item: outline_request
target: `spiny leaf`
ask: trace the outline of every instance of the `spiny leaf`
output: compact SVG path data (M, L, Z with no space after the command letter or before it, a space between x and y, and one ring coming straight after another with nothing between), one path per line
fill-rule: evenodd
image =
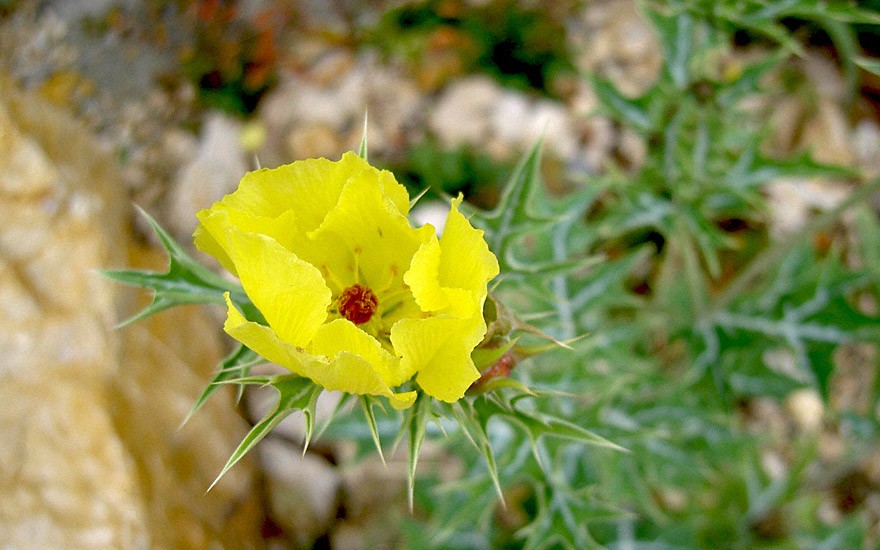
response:
M832 165L816 162L808 152L803 152L797 155L783 159L774 159L761 155L758 151L759 143L753 141L742 153L736 163L725 177L728 186L738 189L745 189L758 186L783 177L824 178L845 178L855 176L856 172L852 169L836 165Z
M738 101L749 95L759 91L760 81L770 70L778 65L788 54L781 50L769 55L757 62L746 66L737 76L733 82L725 83L718 93L717 98L719 105L726 107L731 107Z
M181 426L187 423L192 416L202 407L207 400L219 386L219 384L227 380L244 377L249 374L250 367L265 361L251 350L241 343L237 348L221 361L218 371L213 380L205 388L190 410L186 417L181 424ZM243 387L239 385L238 394L239 401L243 391Z
M612 449L622 452L629 452L628 450L584 428L575 424L554 416L536 412L527 412L517 408L504 406L498 400L482 398L474 402L474 406L485 426L491 416L499 415L524 428L527 435L533 442L543 436L557 437L571 440L590 445Z
M414 506L414 491L415 475L419 453L425 436L425 431L431 407L431 399L425 395L420 393L415 403L407 412L408 416L407 423L409 459L407 472L408 490L408 504L411 512Z
M210 491L228 470L232 467L276 426L289 415L298 410L306 412L316 397L323 390L309 379L291 375L277 378L272 384L279 394L275 409L271 411L252 428L232 454L226 464L208 489Z
M120 324L123 326L168 308L179 305L202 303L224 303L223 292L230 292L235 302L244 306L249 305L249 301L241 288L215 274L197 262L150 216L144 211L138 208L160 240L169 257L168 271L163 273L141 270L104 270L99 272L104 276L118 282L153 290L153 300L146 308ZM254 308L244 307L249 311Z
M532 197L540 187L540 165L542 140L538 140L520 161L504 188L499 201L495 208L488 212L466 207L473 215L472 222L487 233L485 237L490 249L497 254L502 254L511 246L511 240L527 231L532 231L539 227L548 225L558 220L536 215L530 210Z
M648 8L644 11L658 35L665 55L666 68L674 85L679 89L685 89L690 81L690 70L689 63L692 58L693 50L694 18L686 11L667 16L654 9Z
M593 75L590 79L593 88L600 100L602 110L610 117L639 131L644 135L648 135L653 131L654 123L643 99L630 99L621 94L612 83Z
M486 463L487 468L500 501L502 505L506 506L498 472L498 468L487 432L485 419L480 418L475 409L467 402L458 402L452 408L453 416L467 437L482 455Z
M360 396L360 401L365 419L366 419L370 432L372 438L383 464L385 464L385 460L381 444L381 440L379 434L374 412L373 407L376 403L375 399L371 396L365 395Z
M367 141L368 133L368 115L365 111L364 116L363 131L362 136L357 153L357 155L365 161L368 161L368 145Z

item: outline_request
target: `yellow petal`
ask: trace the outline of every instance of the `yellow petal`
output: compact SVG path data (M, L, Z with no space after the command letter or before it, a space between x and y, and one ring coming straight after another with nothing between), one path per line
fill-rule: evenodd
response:
M425 311L449 314L462 318L468 318L481 311L487 292L487 282L499 273L497 259L489 250L480 230L474 229L458 209L462 200L461 196L453 200L442 238L438 241L435 237L425 242L414 255L409 269L403 279L410 287L417 303Z
M397 281L401 281L413 255L427 234L425 230L414 229L393 200L385 195L385 186L374 172L365 171L350 179L343 189L336 207L328 214L319 228L307 235L315 243L309 250L294 248L302 257L319 266L326 266L327 270L342 288L356 283L365 284L378 294L389 288Z
M225 249L228 245L227 238L227 228L233 227L244 233L253 233L265 235L271 237L290 250L291 243L299 236L296 224L296 215L294 210L286 211L274 218L259 216L239 210L216 205L210 209L199 212L197 216L201 222L194 235L194 243L198 249L216 258L231 274L238 275L234 265Z
M295 346L306 347L327 316L327 308L331 301L331 293L318 269L294 255L273 239L262 235L239 232L235 227L227 227L225 249L235 267L245 292L278 336L283 340Z
M499 267L496 257L489 249L483 235L484 231L475 229L458 209L463 199L461 195L451 201L451 208L440 241L442 251L439 274L441 286L451 288L460 288L473 291L479 294L485 292L487 282L499 274Z
M391 330L391 340L395 350L402 356L401 363L405 370L417 371L416 382L430 396L448 402L453 402L461 398L472 383L479 378L479 373L472 360L470 355L485 333L486 328L481 316L468 319L461 319L450 316L442 316L422 319L404 319L396 323Z
M368 169L375 170L354 154L345 154L338 163L322 158L299 161L271 169L262 169L247 173L242 179L237 190L220 201L224 207L264 217L276 217L289 210L296 210L302 228L305 232L319 226L328 211L334 207L345 183L350 177Z
M283 340L269 327L246 320L233 304L227 294L227 319L223 328L228 334L268 360L284 367L301 376L307 377L326 389L358 394L387 396L393 407L400 409L410 407L416 398L414 391L395 394L366 360L350 352L339 352L333 359L309 354L303 350Z
M229 216L225 223L234 225L244 232L262 233L273 237L287 247L300 238L298 233L312 231L322 223L325 217L336 205L343 188L349 180L363 173L377 180L383 192L404 216L408 213L409 199L405 188L396 181L390 172L378 170L353 153L346 153L337 163L323 158L299 161L272 169L262 169L245 174L235 192L226 196L211 207L198 213L197 217L202 221L194 236L198 248L218 259L227 269L231 269L230 261L223 249L222 237L208 226L207 219L220 212L226 212Z
M386 384L390 387L398 386L413 376L413 371L406 372L402 369L400 360L382 347L378 340L355 325L347 319L341 318L324 325L317 332L309 348L310 352L332 358L343 352L350 352L360 357L370 364Z

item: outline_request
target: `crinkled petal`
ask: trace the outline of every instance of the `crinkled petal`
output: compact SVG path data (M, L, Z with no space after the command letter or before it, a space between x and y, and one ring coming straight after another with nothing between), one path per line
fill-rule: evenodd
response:
M416 392L393 393L371 364L356 354L347 351L339 353L331 359L324 357L312 355L282 339L269 327L246 320L233 304L227 294L227 318L223 329L231 336L266 359L282 366L301 376L306 377L328 390L367 395L385 395L394 407L400 409L410 407L416 398Z
M440 243L442 250L439 275L441 285L448 288L461 288L478 293L485 293L487 282L500 273L497 258L489 249L481 230L475 229L458 209L463 199L460 195L451 201L451 208L446 221Z
M285 211L275 218L256 215L236 209L211 207L196 214L201 223L194 233L194 243L198 249L214 257L231 273L237 276L237 272L233 263L226 252L227 242L227 228L233 227L244 233L253 233L265 235L271 237L289 249L298 236L295 211L291 210Z
M350 177L368 169L375 170L354 154L345 154L340 161L334 162L324 158L303 160L271 169L262 169L247 173L242 179L237 190L220 201L214 206L238 210L262 217L276 217L289 210L296 210L302 229L308 231L320 225L324 217L336 204L344 184Z
M446 402L453 402L461 398L473 382L479 378L479 373L471 358L471 353L485 333L486 327L481 317L462 319L450 316L441 316L422 319L404 319L397 322L391 329L391 340L395 349L402 357L401 362L405 370L417 371L416 382L428 395Z
M343 352L350 352L360 357L369 363L389 387L396 387L412 377L413 371L406 372L402 369L400 359L383 348L378 340L355 325L347 319L341 318L324 325L318 330L309 349L313 353L332 358Z
M409 269L403 279L410 287L417 303L425 311L450 314L462 318L468 318L480 311L487 292L487 284L499 271L497 260L489 250L483 236L483 232L472 227L458 209L462 200L461 196L453 200L443 235L439 241L435 236L423 243L414 256Z
M261 235L240 232L233 227L226 227L225 249L235 267L243 287L251 301L263 315L278 337L295 346L306 347L327 317L327 309L331 301L331 292L325 283L322 275L315 267L300 259L271 238Z
M378 294L391 287L397 281L401 281L403 274L408 268L413 255L430 231L412 228L395 203L385 195L385 188L375 173L364 172L351 178L342 191L337 205L327 216L319 228L307 235L314 243L310 251L302 250L301 255L318 266L343 289L355 283L365 284Z

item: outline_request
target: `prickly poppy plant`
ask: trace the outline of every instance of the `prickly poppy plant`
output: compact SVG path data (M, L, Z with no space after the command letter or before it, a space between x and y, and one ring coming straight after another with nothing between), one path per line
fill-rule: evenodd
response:
M306 419L305 449L315 432L317 399L325 391L341 392L340 404L322 424L322 432L340 415L350 418L345 406L353 399L360 400L362 419L381 457L388 430L380 432L377 411L382 415L382 426L397 425L394 441L406 441L409 453L409 501L412 508L416 464L431 421L449 436L463 435L480 453L499 498L504 498L487 422L500 416L524 432L537 458L542 435L620 449L610 442L566 420L517 405L524 399L541 397L510 374L527 357L563 345L522 320L489 293L490 282L500 273L499 263L508 266L514 279L521 276L508 253L500 263L491 243L504 252L516 233L539 224L520 203L537 183L538 144L520 165L496 209L485 213L467 206L461 196L452 199L442 235L429 225L414 227L408 220L411 198L390 172L374 168L366 161L366 142L357 153L345 153L340 160L310 159L245 174L237 190L196 215L200 221L193 238L196 248L213 257L237 280L215 274L189 255L155 220L142 212L170 255L167 273L130 270L103 271L111 279L153 291L153 303L125 323L129 323L178 304L215 303L226 307L225 332L240 344L226 357L190 412L192 416L221 385L235 385L241 394L247 386L272 387L279 395L274 409L253 426L217 477L217 481L282 420L300 410ZM288 374L252 374L252 367L268 362L284 367ZM520 343L521 336L543 339L541 345ZM339 437L356 437L343 428Z

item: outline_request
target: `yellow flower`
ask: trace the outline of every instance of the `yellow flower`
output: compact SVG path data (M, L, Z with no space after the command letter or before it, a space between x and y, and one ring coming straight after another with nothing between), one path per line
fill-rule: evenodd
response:
M265 320L265 325L245 318L226 295L228 314L224 328L228 334L264 357L330 390L387 397L395 408L406 408L415 401L416 391L394 392L394 388L415 377L415 382L428 395L447 402L457 401L479 376L470 354L487 332L482 313L488 281L498 274L497 260L489 250L480 231L473 228L458 209L462 197L453 200L443 235L438 239L431 225L415 229L408 223L409 196L389 172L377 170L353 153L346 153L338 163L318 158L246 174L236 191L198 214L200 225L195 234L196 247L213 256L241 281L242 287Z

